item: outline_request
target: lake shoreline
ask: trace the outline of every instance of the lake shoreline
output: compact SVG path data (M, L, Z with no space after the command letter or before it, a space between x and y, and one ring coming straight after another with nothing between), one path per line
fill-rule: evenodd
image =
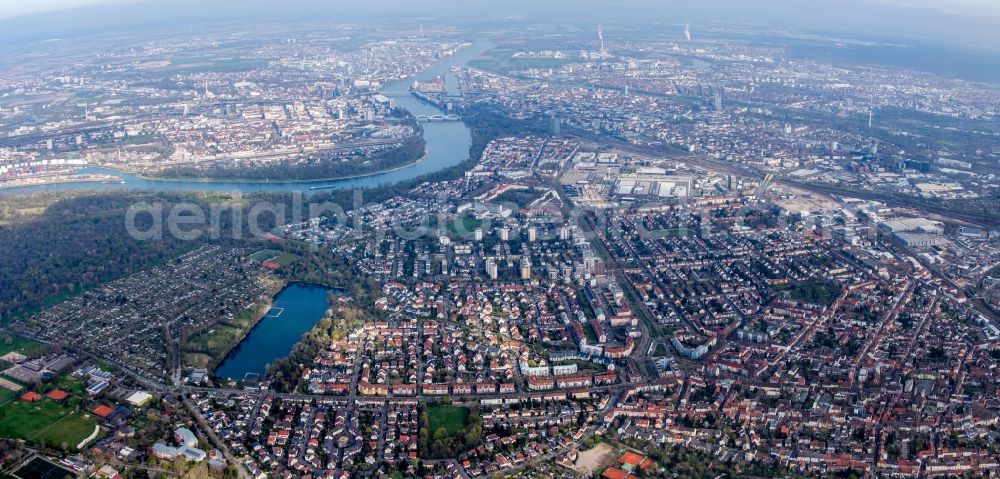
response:
M322 291L324 307L318 318L307 320L311 323L301 334L296 335L287 350L276 354L269 351L266 355L271 358L264 364L264 370L259 372L262 377L266 372L266 367L273 362L288 356L301 341L301 337L314 329L331 305L328 298L330 293L343 294L348 294L344 288L332 288L326 285L302 281L291 281L284 284L271 298L270 303L260 316L246 332L239 341L234 342L225 355L221 355L214 367L210 368L211 376L216 379L241 381L248 375L256 371L247 371L240 377L232 377L220 372L228 361L238 358L243 348L258 329L265 325L264 319L279 319L269 315L277 304L281 302L279 298L285 293L295 288L302 288L307 290L318 289ZM239 369L249 369L245 366ZM282 317L284 314L284 309L282 309Z
M219 354L211 358L206 367L207 370L213 373L247 338L250 334L259 324L273 305L276 293L259 305L254 318L241 334L240 337L226 348ZM287 285L281 288L282 291Z

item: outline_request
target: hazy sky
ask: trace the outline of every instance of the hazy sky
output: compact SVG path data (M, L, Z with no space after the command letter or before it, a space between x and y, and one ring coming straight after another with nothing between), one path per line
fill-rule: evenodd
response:
M976 15L1000 15L1000 3L996 0L873 0L886 4L906 7L921 8L935 10L943 13L975 16Z
M866 2L931 10L950 15L976 16L987 15L1000 17L1000 0L862 0ZM0 18L6 18L88 6L119 3L133 3L137 2L152 3L173 3L169 0L0 0ZM805 4L822 3L839 4L841 0L803 0ZM288 6L293 6L296 2L286 0ZM545 4L546 0L540 1ZM411 3L405 1L401 3Z
M571 0L0 0L0 39L41 39L114 30L141 29L180 23L188 26L231 20L264 21L268 20L335 19L354 14L474 20L516 17L540 21L585 23L594 22L613 28L614 23L628 19L657 24L682 24L689 20L697 26L724 23L752 24L777 29L861 36L874 39L913 40L1000 51L1000 0Z
M113 3L126 0L0 0L0 17L6 18L73 8L103 4Z

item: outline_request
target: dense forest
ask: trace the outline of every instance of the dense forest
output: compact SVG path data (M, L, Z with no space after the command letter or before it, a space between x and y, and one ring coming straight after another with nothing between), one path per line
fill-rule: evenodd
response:
M67 193L60 199L45 197L38 199L44 208L44 213L0 226L0 325L15 317L31 314L44 305L53 304L94 286L150 268L209 242L242 247L256 240L245 218L254 201L230 204L227 197L200 193L156 193L124 192L76 193ZM177 228L181 232L200 231L200 236L192 239L178 238L167 227L173 207L181 204L198 207L206 216L203 222ZM265 214L257 217L257 228L267 232L276 226L274 216ZM209 219L213 206L223 205L214 225ZM290 195L284 195L278 202L292 205ZM130 220L138 235L130 234L127 224ZM141 235L159 231L150 238ZM137 207L136 212L129 214L130 207Z
M416 136L404 140L400 147L386 150L370 156L358 155L344 157L333 153L323 153L312 155L305 159L285 160L276 163L258 166L249 166L228 162L219 162L206 166L178 166L164 170L155 176L166 178L187 179L208 178L230 180L251 180L298 181L334 179L379 172L406 165L418 160L423 155L425 143L422 137Z
M20 312L31 312L45 303L69 296L99 283L111 280L154 266L164 260L175 257L197 245L166 236L161 240L143 241L133 238L126 232L125 219L128 206L144 201L161 201L165 204L175 203L178 199L167 194L155 198L150 195L113 193L84 196L54 203L39 216L0 227L0 319L4 322ZM135 224L142 229L148 228L152 220L149 215L138 215Z

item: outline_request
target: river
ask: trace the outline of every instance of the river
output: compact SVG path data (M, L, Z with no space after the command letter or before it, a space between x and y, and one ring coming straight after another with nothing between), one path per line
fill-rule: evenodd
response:
M248 375L263 375L268 364L274 360L288 355L296 343L321 320L329 306L328 293L334 291L321 286L304 283L292 283L276 295L271 308L236 348L232 350L215 371L216 375L228 378L242 380Z
M37 191L84 190L107 191L112 190L245 192L283 192L300 191L305 194L328 189L366 188L395 183L442 170L460 163L468 159L472 138L468 127L462 122L431 122L422 124L427 154L416 163L391 171L354 178L328 181L288 182L197 181L171 181L142 178L138 175L99 167L86 167L79 169L78 173L103 174L121 177L123 182L110 184L86 182L27 186L0 190L0 194L21 193ZM396 105L410 112L413 116L442 114L442 110L419 100L409 93L409 88L413 81L427 81L442 75L446 78L446 87L449 94L458 94L457 81L450 71L453 66L463 65L492 48L494 44L486 39L480 39L469 47L415 76L385 85L382 89L383 94L393 99Z

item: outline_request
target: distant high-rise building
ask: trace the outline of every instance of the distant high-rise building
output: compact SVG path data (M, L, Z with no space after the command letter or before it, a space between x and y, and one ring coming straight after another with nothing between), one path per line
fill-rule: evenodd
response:
M476 228L474 231L474 237L475 241L482 241L484 236L483 229L481 228Z
M606 269L606 265L602 259L599 258L595 260L594 265L592 272L594 275L603 276L607 273Z
M486 272L488 276L492 279L498 279L498 266L494 259L487 259L485 265Z
M560 228L559 233L559 239L564 241L568 240L570 235L569 232L569 228L564 226Z
M499 237L501 241L508 241L510 236L510 228L506 227L504 227L499 230Z
M521 279L526 280L531 279L531 261L527 256L523 256L520 263L520 273Z
M532 227L528 229L528 242L532 242L536 241L537 235L537 233L536 228Z
M720 91L715 92L714 99L714 107L716 111L722 111L723 109L723 97L720 89Z

